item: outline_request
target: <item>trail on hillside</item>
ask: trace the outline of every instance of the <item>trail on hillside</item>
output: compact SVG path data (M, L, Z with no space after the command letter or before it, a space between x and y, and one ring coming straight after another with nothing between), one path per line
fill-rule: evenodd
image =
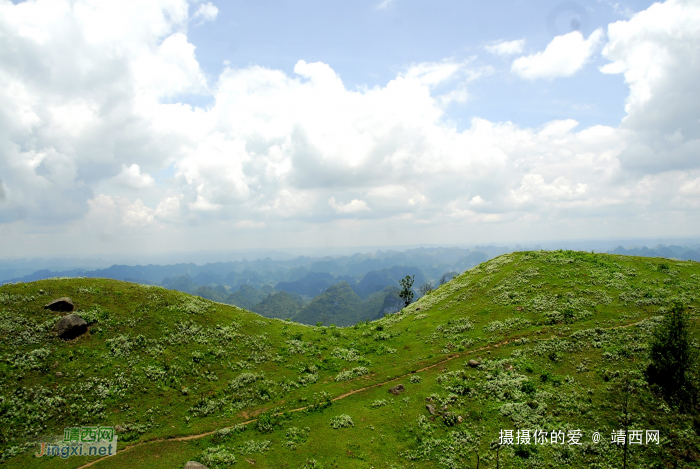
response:
M412 372L404 374L388 380L370 385L347 392L336 397L330 400L333 402L343 399L355 394L401 380L415 373L425 371L437 367L457 358L469 355L493 348L498 348L515 340L528 336L525 335L520 337L507 339L498 343L484 346L468 351L453 354L433 364ZM142 442L127 446L118 451L114 455L128 451L136 447L164 442L177 441L185 441L203 438L213 434L217 431L213 430L208 432L178 437L173 437L159 438ZM605 330L618 329L630 327L641 323L650 319L648 318L628 324L617 326L613 326L599 329ZM107 456L90 462L77 468L82 469L89 467L112 456ZM299 412L305 410L311 406L304 406L284 412ZM257 418L238 423L241 425L247 425L251 423L257 422ZM551 340L551 337L544 339L535 339L541 342ZM252 414L257 415L263 412L263 410L258 410ZM283 411L274 415L282 415Z

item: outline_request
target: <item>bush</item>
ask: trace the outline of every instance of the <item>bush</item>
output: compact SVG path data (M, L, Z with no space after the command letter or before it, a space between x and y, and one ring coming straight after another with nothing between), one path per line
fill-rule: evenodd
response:
M359 366L361 367L356 367L350 370L343 371L336 376L335 379L336 382L346 381L369 373L369 370L365 367Z
M334 429L344 428L349 427L353 427L354 423L352 419L349 415L345 414L340 415L332 418L330 424L330 426Z
M274 427L278 422L278 418L269 412L265 412L260 415L257 422L257 430L262 433L266 433L272 431Z
M536 387L533 382L529 381L525 381L521 386L521 392L522 392L526 394L534 394L536 391Z
M399 283L402 288L401 292L399 293L399 297L403 300L406 306L410 305L413 299L414 295L413 291L410 289L412 288L415 276L407 276L403 279L401 279Z
M697 403L697 386L695 382L695 376L697 360L697 354L692 345L690 331L690 323L682 304L676 303L660 323L654 329L649 349L649 356L650 362L646 371L646 378L649 383L658 386L665 399L685 412L689 410Z
M443 421L446 426L451 427L457 424L458 422L458 417L454 414L450 412L445 412L442 417Z
M224 468L236 463L235 455L222 446L208 447L203 453L201 457L202 462L207 466L211 468Z
M379 399L372 402L371 405L372 408L376 408L388 405L390 403L385 399Z

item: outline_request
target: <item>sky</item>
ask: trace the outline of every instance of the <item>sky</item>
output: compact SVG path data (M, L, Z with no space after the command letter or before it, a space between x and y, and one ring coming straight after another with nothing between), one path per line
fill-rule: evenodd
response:
M310 0L267 1L99 0L0 1L0 257L154 253L178 251L435 244L524 243L534 240L633 237L699 237L700 223L700 1L508 1L388 0L341 2Z

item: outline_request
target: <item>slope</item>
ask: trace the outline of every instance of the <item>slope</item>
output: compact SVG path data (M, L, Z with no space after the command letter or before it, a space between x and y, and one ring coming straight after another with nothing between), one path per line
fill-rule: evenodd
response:
M294 320L303 324L315 324L320 321L323 325L334 324L338 326L346 326L356 324L360 319L358 315L363 301L358 297L347 282L341 282L325 289L322 293L318 295L306 306L294 316Z
M293 317L297 312L303 308L304 302L300 296L282 291L272 294L270 294L259 303L252 308L253 311L267 318L277 318L284 319Z
M697 263L571 252L531 252L505 255L471 269L397 314L349 328L309 327L278 320L267 320L249 312L170 291L113 281L86 279L54 280L0 287L0 354L2 457L8 467L76 467L92 459L85 457L45 460L31 456L37 445L21 445L37 433L62 435L64 427L80 425L121 425L119 455L97 462L93 467L183 467L185 460L197 459L212 467L227 467L221 461L235 459L262 467L475 467L477 454L483 467L496 467L497 456L502 467L619 467L623 451L609 442L611 432L620 427L621 379L628 369L638 379L648 336L661 313L676 300L685 303L697 320L700 269ZM661 465L683 458L691 468L699 443L692 418L673 412L637 379L632 409L635 428L661 430L661 445L638 445L629 450L629 467ZM50 298L72 296L82 316L91 322L90 334L65 343L50 334L58 316L41 308ZM571 430L581 430L581 447L566 444L506 445L496 452L491 443L498 440L500 429L560 430L568 441ZM387 392L389 385L402 384L406 389L398 396ZM592 443L594 430L603 435L601 443ZM481 362L475 368L467 365L470 358ZM167 440L190 435L195 438L179 441Z

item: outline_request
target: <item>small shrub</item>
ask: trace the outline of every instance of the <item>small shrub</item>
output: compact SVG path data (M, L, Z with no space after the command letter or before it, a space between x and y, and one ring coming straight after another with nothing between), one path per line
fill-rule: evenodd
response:
M350 416L346 414L342 414L332 418L330 424L331 428L336 429L345 428L354 426L354 422Z
M335 379L336 382L346 381L369 373L369 370L365 367L356 367L350 370L343 371L336 376Z
M268 451L270 448L272 443L268 440L250 440L243 443L237 450L242 454L247 454L262 453Z
M286 440L284 444L288 449L295 450L297 449L298 445L306 441L311 428L305 427L301 429L296 427L291 427L287 429L285 434Z
M522 392L526 394L534 394L536 391L536 387L533 382L529 381L525 381L521 386L521 392Z
M261 414L258 419L256 427L257 427L258 431L262 433L266 433L272 431L274 427L277 423L278 419L269 412L264 412L266 413Z
M408 380L412 383L417 384L415 383L420 383L422 379L420 375L415 374L411 376L412 377Z
M222 446L216 446L205 449L201 457L203 464L210 468L221 469L225 468L236 463L235 455Z
M385 399L380 399L373 401L370 406L373 408L377 408L388 405L390 403Z
M458 417L454 414L450 412L445 412L442 417L443 421L446 426L451 427L457 424L458 422Z

